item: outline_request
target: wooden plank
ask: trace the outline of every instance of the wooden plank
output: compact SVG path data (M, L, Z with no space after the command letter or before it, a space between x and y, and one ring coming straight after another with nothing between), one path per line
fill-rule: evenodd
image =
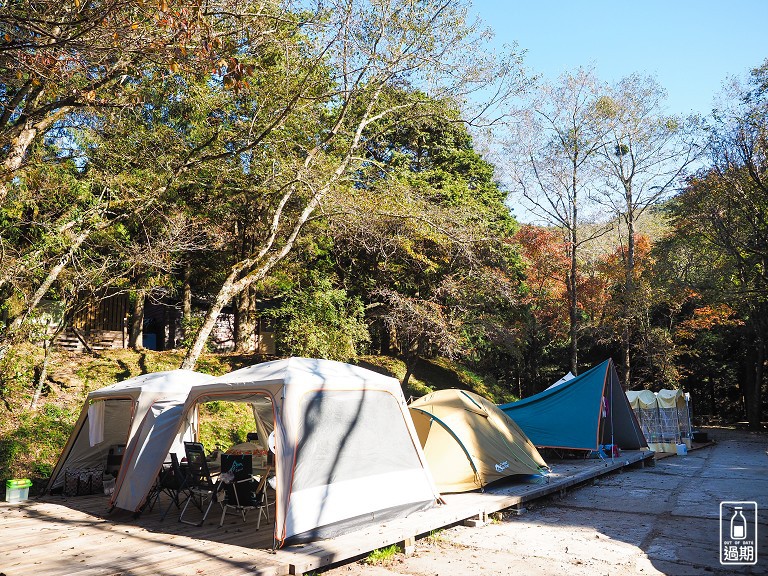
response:
M113 573L117 565L118 571L129 570L144 574L147 567L174 566L209 563L212 574L286 574L288 567L267 556L264 551L255 546L247 547L213 541L210 536L222 536L217 531L217 526L207 527L192 536L178 536L154 533L138 526L104 524L98 538L91 538L74 522L63 536L45 546L28 546L15 550L10 548L4 556L4 565L16 575L39 574L41 564L46 566L44 573L54 575L100 576ZM246 530L238 534L241 540L253 540ZM215 558L211 558L211 550L216 550ZM114 554L104 554L111 549Z

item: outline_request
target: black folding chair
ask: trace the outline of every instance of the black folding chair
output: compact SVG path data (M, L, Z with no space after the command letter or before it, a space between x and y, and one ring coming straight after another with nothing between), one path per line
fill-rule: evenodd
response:
M180 495L184 485L184 478L176 453L170 453L170 463L165 463L158 477L155 487L154 501L151 502L149 507L150 511L159 499L160 494L165 494L171 499L165 510L161 515L160 520L164 520L172 505L175 505L178 510L181 506L180 501Z
M206 459L203 444L185 441L184 445L187 461L187 466L182 484L179 492L185 493L184 506L179 517L179 522L198 526L202 525L206 519L211 507L217 500L217 486L212 480ZM184 516L191 503L203 513L202 519L198 522L184 520Z
M222 503L223 510L219 525L223 525L227 510L232 509L241 513L244 523L246 519L246 513L251 510L258 510L257 525L256 530L260 529L260 524L262 515L269 520L267 508L266 489L267 474L264 474L258 483L252 476L252 455L222 455L222 473L220 480L224 490L224 499Z
M161 516L163 520L174 503L178 509L180 506L180 500L179 493L183 484L183 474L180 469L178 458L175 453L170 453L170 462L164 462L160 471L148 495L146 502L143 506L141 512L147 510L151 511L159 500L161 494L166 493L171 500L168 506Z

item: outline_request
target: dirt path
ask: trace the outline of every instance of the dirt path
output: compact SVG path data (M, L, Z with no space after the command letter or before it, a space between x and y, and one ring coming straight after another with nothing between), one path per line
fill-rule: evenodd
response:
M654 466L604 477L595 485L572 491L563 498L540 501L521 516L508 516L481 528L454 527L417 542L415 553L407 557L398 553L388 565L350 564L325 572L326 576L390 576L407 575L430 576L518 574L532 575L620 576L637 575L768 574L768 436L724 430L709 432L718 444L692 452L687 456L663 458ZM754 500L759 505L758 565L745 567L724 567L719 564L719 503L724 500Z

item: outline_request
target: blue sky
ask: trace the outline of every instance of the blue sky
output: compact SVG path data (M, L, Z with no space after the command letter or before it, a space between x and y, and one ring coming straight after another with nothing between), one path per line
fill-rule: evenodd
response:
M593 65L599 78L611 82L636 72L653 75L668 92L668 112L678 114L697 113L706 114L711 111L713 99L730 76L744 76L768 58L768 0L645 0L641 2L620 2L601 0L507 0L472 0L474 13L495 31L497 45L516 43L527 52L523 61L530 71L553 81L563 72Z

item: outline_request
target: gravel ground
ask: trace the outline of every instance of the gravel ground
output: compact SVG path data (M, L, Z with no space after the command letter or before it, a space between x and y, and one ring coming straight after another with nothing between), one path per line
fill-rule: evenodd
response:
M345 565L323 572L327 576L432 576L514 574L537 576L551 575L618 576L639 575L768 574L768 435L720 429L707 430L716 445L689 452L688 456L674 456L660 459L655 466L618 473L599 479L597 484L572 491L560 499L551 498L538 501L521 516L507 515L481 528L453 527L418 541L413 555L396 554L389 562L370 565L363 561ZM723 566L719 563L720 537L719 503L725 501L756 501L758 506L758 563L754 566Z

